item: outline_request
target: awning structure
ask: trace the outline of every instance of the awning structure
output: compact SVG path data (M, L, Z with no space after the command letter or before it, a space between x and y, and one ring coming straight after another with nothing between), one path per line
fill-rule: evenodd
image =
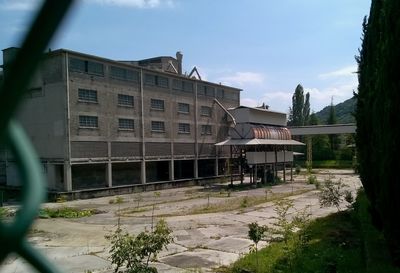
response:
M289 140L269 139L260 139L255 138L251 139L228 139L224 141L214 144L217 146L233 146L237 145L240 146L261 145L284 145L291 146L300 145L304 145L306 144L293 140Z

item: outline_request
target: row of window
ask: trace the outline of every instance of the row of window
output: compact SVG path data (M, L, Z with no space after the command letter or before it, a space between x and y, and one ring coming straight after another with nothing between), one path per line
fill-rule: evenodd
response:
M98 97L97 92L96 90L84 89L78 89L78 100L82 102L98 103ZM118 94L118 105L124 106L128 106L133 107L134 105L134 97L130 95L120 94Z
M99 62L91 61L70 57L69 60L69 69L75 72L86 73L91 75L104 76L105 74L105 65ZM198 84L198 94L201 96L215 97L221 99L225 98L235 100L239 99L239 92L225 92L225 90L221 88L217 88L203 84ZM138 71L110 65L109 73L111 78L126 81L139 82L139 73ZM170 79L160 75L145 73L144 78L144 84L146 85L155 86L163 88L169 88L170 84ZM190 93L194 93L194 82L176 79L172 79L172 89Z
M94 116L80 115L79 118L79 127L84 128L98 128L98 117ZM135 130L135 124L133 119L119 118L118 121L118 128L122 130ZM165 123L162 121L151 121L151 130L155 132L165 132ZM189 123L178 123L178 133L183 134L190 134L191 128ZM212 135L211 125L201 125L201 135Z
M96 90L84 89L78 89L78 100L82 102L98 103L98 96ZM118 94L118 105L123 106L134 107L134 97L130 95ZM151 99L151 109L165 111L165 105L164 100L156 99ZM186 113L186 114L190 113L190 105L186 103L178 103L178 112L181 113ZM200 115L204 116L211 117L212 113L212 108L207 106L201 106L200 111Z

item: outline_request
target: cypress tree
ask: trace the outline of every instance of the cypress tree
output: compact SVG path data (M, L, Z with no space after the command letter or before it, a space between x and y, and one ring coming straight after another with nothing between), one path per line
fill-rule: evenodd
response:
M310 113L310 103L309 101L310 97L309 93L306 94L306 98L304 98L304 90L301 84L298 84L292 97L292 106L290 109L290 113L289 118L288 125L295 126L302 126L308 124L308 121Z
M400 127L400 117L398 110L400 103L400 78L398 74L400 70L400 0L372 0L369 18L364 20L363 27L363 40L360 54L357 58L359 69L359 80L356 115L357 129L356 140L359 164L360 177L371 204L371 211L374 223L377 227L382 228L394 261L400 267L400 223L396 214L400 209L400 185L397 171L400 167L399 157L400 153Z

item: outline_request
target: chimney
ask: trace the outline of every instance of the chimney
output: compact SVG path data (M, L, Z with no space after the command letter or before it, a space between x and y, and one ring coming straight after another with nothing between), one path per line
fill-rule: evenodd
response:
M178 64L177 71L178 69L178 74L181 75L182 73L182 64L183 54L179 51L177 52L176 53L176 57Z

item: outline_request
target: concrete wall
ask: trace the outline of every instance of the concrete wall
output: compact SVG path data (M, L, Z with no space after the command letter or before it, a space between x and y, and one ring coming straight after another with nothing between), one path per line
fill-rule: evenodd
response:
M28 93L18 112L17 119L21 122L32 142L40 158L57 159L64 159L66 156L65 152L66 136L66 89L64 68L65 66L63 55L57 55L50 58L45 59L41 67L34 76L29 87Z
M293 152L291 151L278 151L277 154L277 161L274 160L276 160L275 156L275 152L246 152L246 155L247 163L252 165L253 164L276 163L275 162L281 163L279 162L292 162L293 160Z
M235 118L237 123L256 123L268 125L286 126L287 123L286 118L286 114L284 113L275 112L262 109L258 109L245 107L234 109L230 111Z

